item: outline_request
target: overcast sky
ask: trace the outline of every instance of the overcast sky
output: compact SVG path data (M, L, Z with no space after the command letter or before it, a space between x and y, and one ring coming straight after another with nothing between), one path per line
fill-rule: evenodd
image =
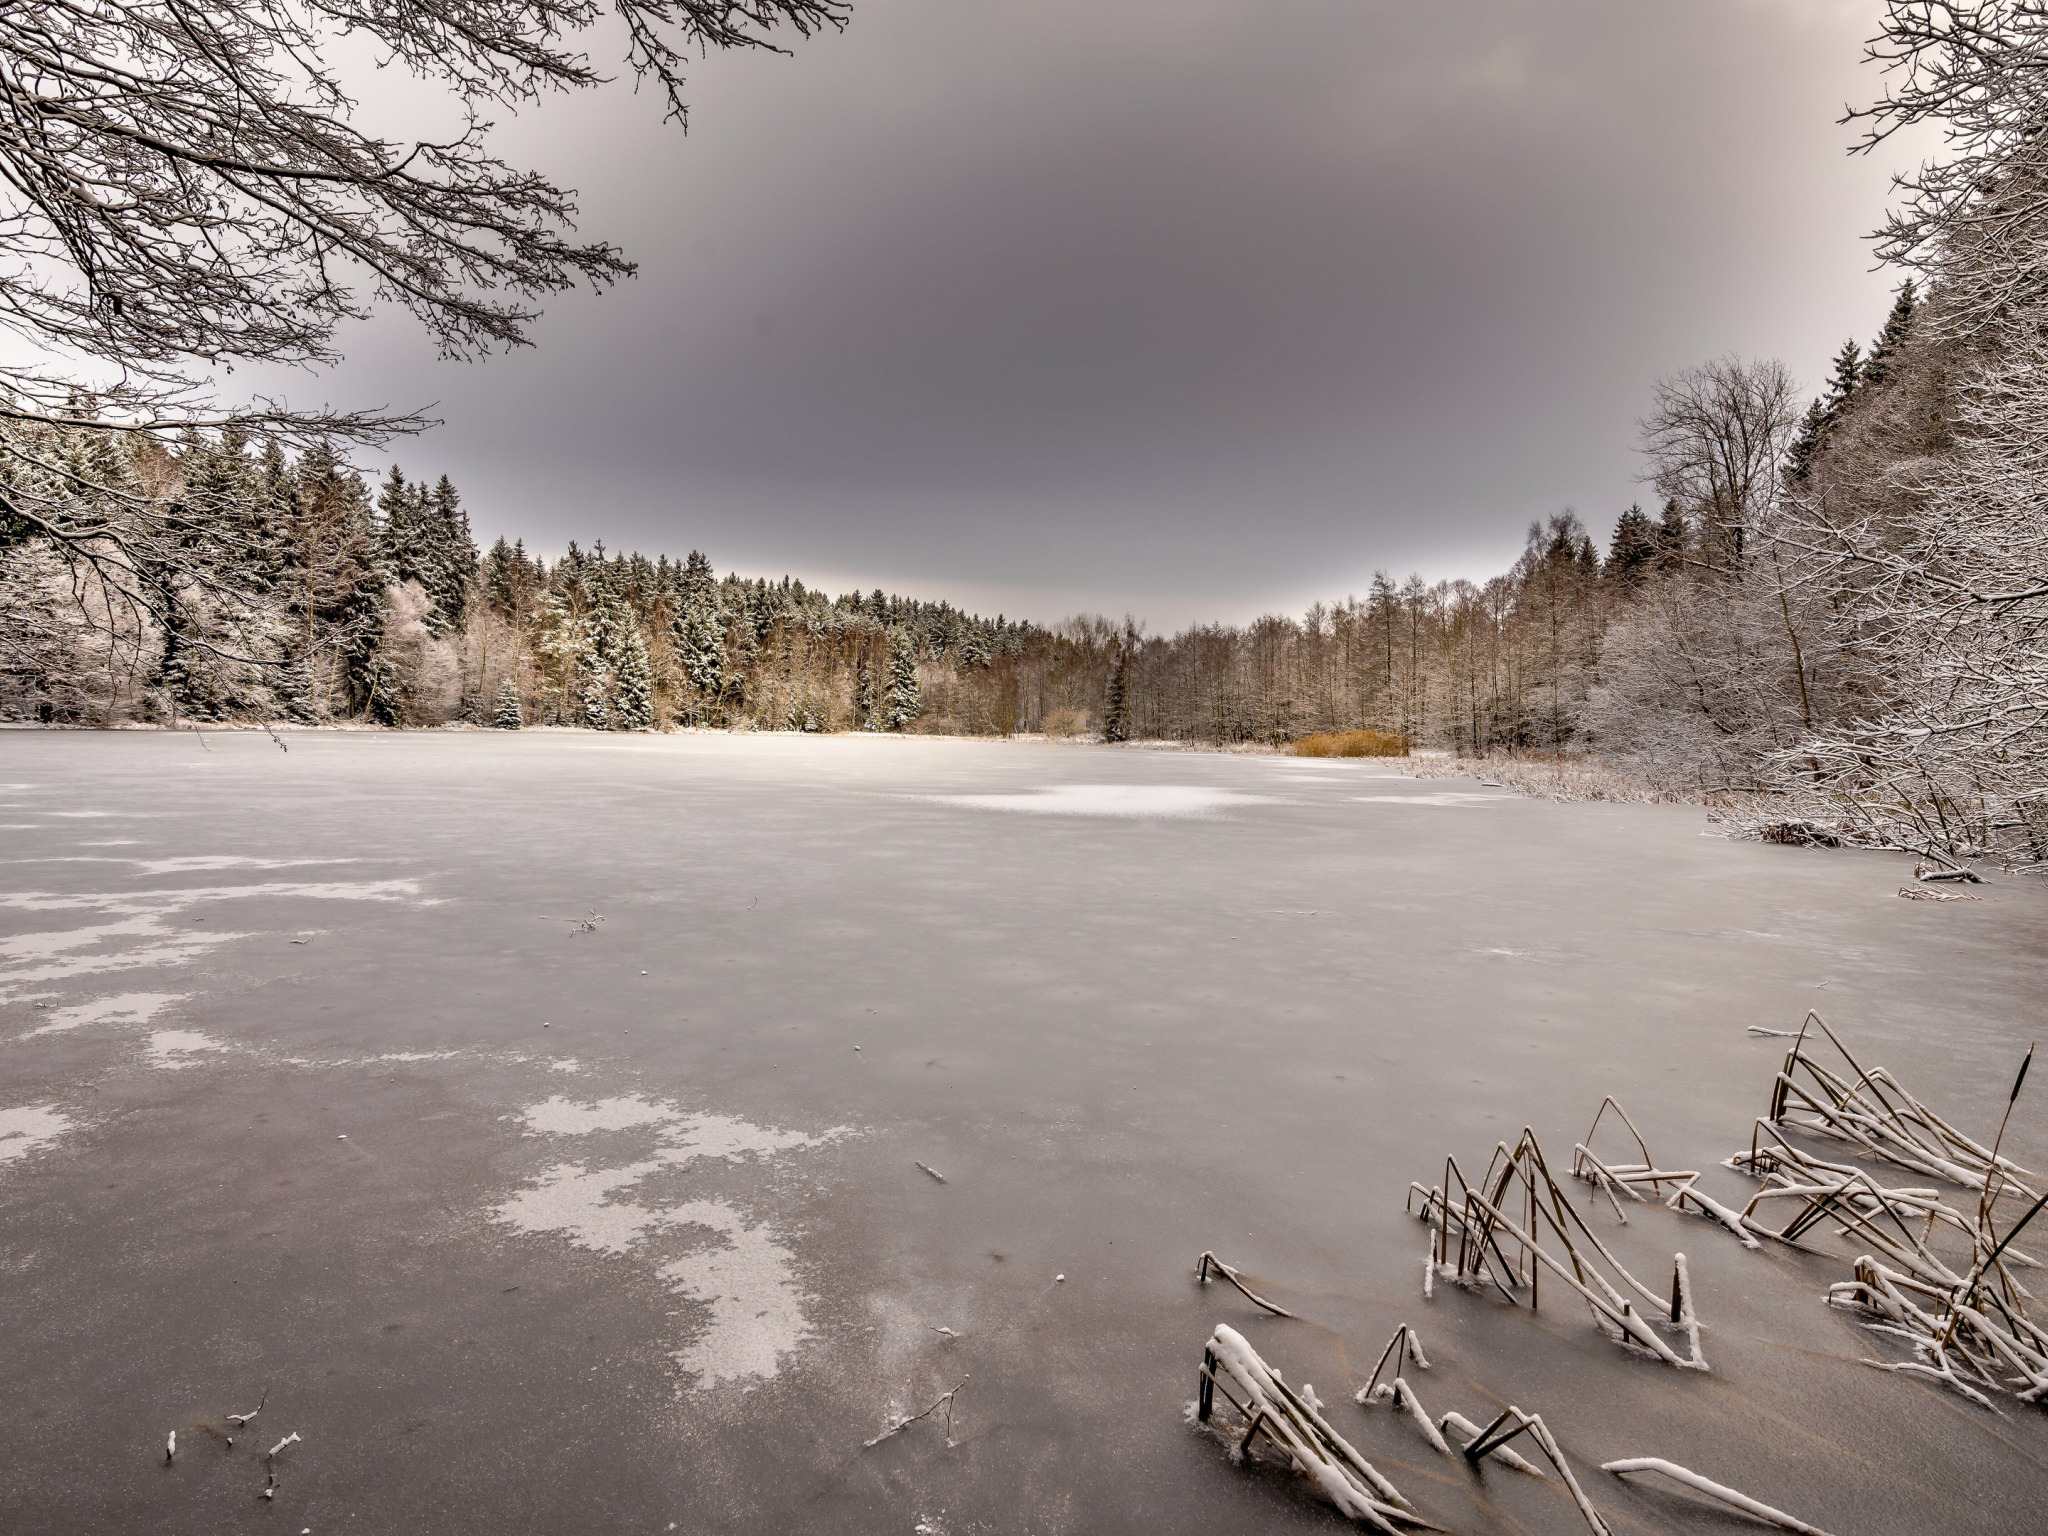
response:
M912 593L1049 622L1081 609L1139 616L1157 630L1363 593L1374 569L1483 578L1514 558L1530 518L1573 506L1603 539L1639 486L1634 427L1656 376L1724 351L1778 355L1810 385L1844 336L1875 334L1896 276L1872 271L1865 233L1879 221L1894 160L1850 159L1841 110L1879 87L1860 51L1880 8L1867 0L855 0L851 26L778 56L717 56L694 65L690 133L660 126L655 100L618 90L549 106L507 125L506 151L581 189L584 233L623 244L641 275L607 296L557 299L528 351L476 365L442 364L403 317L352 329L347 367L293 396L436 408L446 424L396 454L409 470L454 475L483 540L504 533L552 555L573 538L654 553L701 547L721 569Z

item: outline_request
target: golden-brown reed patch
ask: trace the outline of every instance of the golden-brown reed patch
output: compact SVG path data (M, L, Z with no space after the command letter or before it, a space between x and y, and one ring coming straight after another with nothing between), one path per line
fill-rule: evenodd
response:
M1308 757L1406 757L1409 752L1408 740L1402 735L1372 730L1313 733L1295 740L1292 745L1293 755Z

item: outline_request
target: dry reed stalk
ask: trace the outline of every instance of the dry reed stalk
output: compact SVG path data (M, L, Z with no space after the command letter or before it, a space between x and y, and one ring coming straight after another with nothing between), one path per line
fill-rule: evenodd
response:
M1667 1183L1672 1191L1663 1203L1673 1210L1693 1210L1720 1223L1750 1249L1760 1246L1739 1213L1697 1189L1698 1171L1657 1169L1642 1136L1617 1100L1604 1098L1584 1141L1574 1147L1572 1174L1602 1189L1624 1225L1627 1221L1616 1194L1623 1193L1638 1201L1645 1199L1637 1186L1648 1185L1654 1194L1663 1195ZM1633 1139L1643 1159L1640 1164L1604 1163L1589 1150L1608 1108L1612 1108Z
M1994 1171L2000 1191L2028 1201L2038 1198L2034 1175L1975 1141L1919 1101L1882 1068L1864 1069L1817 1012L1809 1011L1777 1075L1766 1120L1774 1126L1824 1136L1858 1145L1877 1159L1983 1191ZM1847 1066L1848 1073L1819 1060L1809 1043L1816 1028Z
M1600 1331L1678 1368L1705 1371L1683 1254L1675 1255L1670 1302L1632 1275L1595 1235L1552 1177L1533 1130L1525 1127L1514 1148L1499 1143L1482 1182L1469 1184L1454 1158L1447 1158L1444 1184L1434 1189L1411 1184L1408 1209L1432 1225L1431 1249L1425 1268L1425 1293L1438 1274L1472 1290L1491 1286L1511 1303L1520 1304L1524 1289L1532 1310L1540 1305L1540 1281L1546 1270L1586 1302ZM1688 1354L1682 1357L1659 1336L1624 1287L1688 1337ZM1510 1217L1505 1205L1519 1192L1522 1221ZM1562 1259L1541 1241L1546 1231Z

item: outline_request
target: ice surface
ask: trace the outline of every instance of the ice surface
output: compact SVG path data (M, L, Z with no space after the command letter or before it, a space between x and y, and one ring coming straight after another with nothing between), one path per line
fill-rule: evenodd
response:
M1208 816L1231 807L1278 803L1273 797L1213 787L1170 784L1064 784L1018 793L927 795L913 798L973 808L1025 814L1123 818L1183 818Z
M223 1052L228 1048L223 1043L201 1032L185 1030L170 1030L151 1033L147 1043L147 1054L150 1065L161 1070L177 1070L199 1065L195 1058L203 1054Z
M614 739L536 732L294 734L288 759L267 742L152 733L0 733L0 775L45 783L50 809L176 809L139 855L367 861L328 872L0 862L0 1029L14 1036L126 995L185 995L159 1012L0 1048L0 1103L65 1115L1 1142L0 1407L15 1428L5 1502L23 1530L212 1529L248 1488L116 1454L215 1404L319 1416L319 1499L377 1530L627 1529L888 1536L927 1516L953 1530L1284 1531L1335 1526L1282 1471L1241 1469L1179 1421L1203 1340L1225 1322L1291 1383L1314 1380L1330 1423L1446 1528L1475 1536L1580 1529L1554 1485L1439 1459L1408 1424L1350 1401L1397 1321L1429 1332L1428 1410L1488 1422L1503 1400L1541 1411L1581 1469L1628 1454L1670 1456L1834 1531L2028 1530L2039 1522L2048 1415L2007 1403L2005 1419L1859 1362L1904 1352L1823 1303L1856 1254L1828 1232L1809 1255L1748 1251L1698 1215L1575 1206L1641 1275L1684 1247L1716 1374L1699 1382L1616 1348L1546 1287L1542 1312L1422 1279L1423 1228L1401 1210L1409 1179L1439 1180L1451 1152L1474 1174L1524 1123L1568 1149L1612 1091L1667 1161L1738 1207L1752 1187L1719 1162L1747 1140L1785 1046L1744 1026L1793 1027L1811 1001L1938 1109L1988 1139L2048 990L2048 892L2000 877L1983 903L1937 907L1896 901L1910 858L1726 842L1690 807L1544 804L1449 780L1418 786L1375 766L1059 745L690 734ZM1683 1492L1588 1480L1616 1530L1664 1528ZM1273 1318L1189 1277L1193 1256L1214 1246L1305 1322ZM6 858L66 860L110 823L35 815ZM952 1450L935 1424L860 1450L893 1405L915 1413L964 1376ZM2035 1073L2005 1143L2018 1162L2048 1167L2048 1100ZM226 1049L165 1052L205 1070L150 1071L149 1035L199 1032ZM1186 810L1191 789L1207 813L1062 819L1060 803ZM1476 816L1381 815L1454 793ZM109 959L124 969L30 983L25 973ZM609 920L593 935L536 919L594 907ZM397 868L407 888L334 876Z

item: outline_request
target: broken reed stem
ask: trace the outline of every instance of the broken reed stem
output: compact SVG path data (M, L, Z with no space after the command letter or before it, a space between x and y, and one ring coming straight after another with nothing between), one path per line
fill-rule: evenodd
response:
M1758 1519L1805 1536L1827 1536L1827 1532L1669 1461L1659 1458L1629 1458L1603 1464L1602 1470L1617 1476L1645 1472L1655 1472L1694 1490L1745 1512Z
M1276 1316L1293 1319L1295 1314L1260 1296L1245 1285L1236 1270L1219 1259L1212 1252L1204 1250L1198 1262L1197 1278L1200 1283L1208 1283L1212 1269L1254 1304Z
M1197 1419L1208 1423L1219 1393L1249 1425L1239 1445L1240 1454L1248 1453L1254 1437L1262 1432L1343 1513L1392 1536L1394 1519L1413 1526L1427 1526L1410 1502L1360 1454L1234 1330L1219 1323L1205 1347L1198 1382Z
M1610 1531L1574 1477L1561 1449L1539 1415L1530 1414L1511 1405L1465 1447L1463 1454L1474 1465L1488 1454L1496 1454L1513 1438L1526 1432L1555 1468L1594 1536L1612 1536Z
M1526 1459L1511 1447L1503 1444L1496 1444L1488 1449L1484 1454L1500 1461L1511 1468L1541 1479L1546 1478L1541 1468ZM1478 1440L1482 1433L1481 1427L1461 1414L1451 1410L1438 1421L1438 1429L1454 1428L1467 1437L1468 1444Z
M1355 1395L1354 1401L1363 1403L1379 1382L1380 1375L1391 1359L1398 1377L1404 1359L1413 1361L1423 1370L1431 1369L1429 1363L1422 1351L1419 1337L1409 1325L1403 1324L1396 1331L1383 1351L1365 1388Z

